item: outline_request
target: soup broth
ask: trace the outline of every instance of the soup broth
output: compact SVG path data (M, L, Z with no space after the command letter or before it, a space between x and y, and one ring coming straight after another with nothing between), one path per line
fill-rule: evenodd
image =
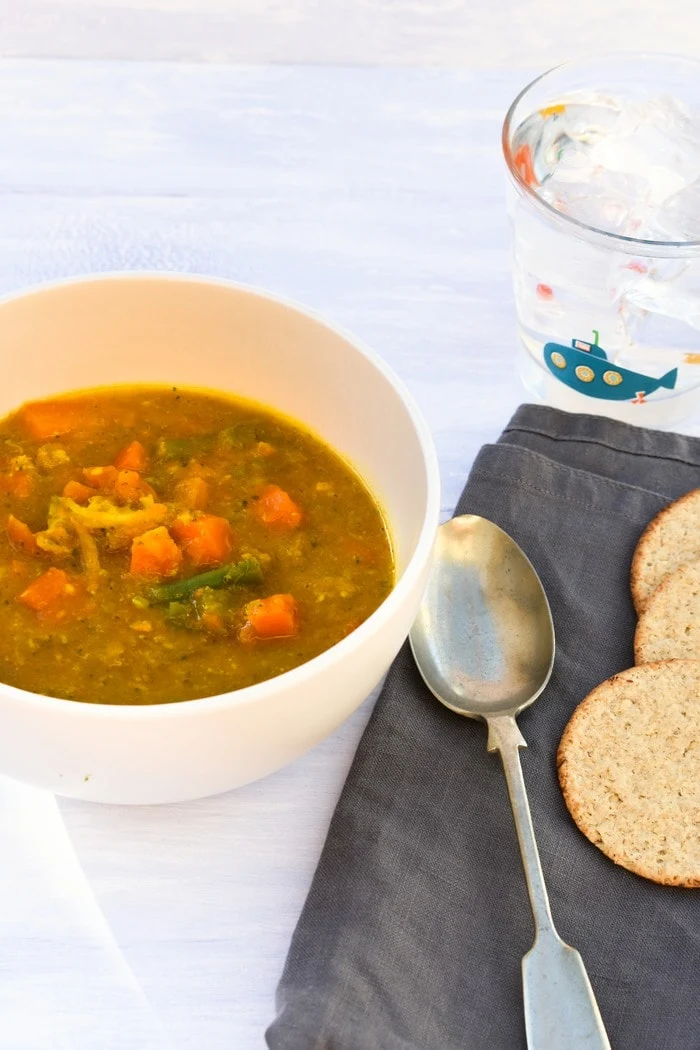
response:
M0 680L29 691L79 701L114 704L152 704L195 699L245 687L283 673L325 651L362 623L390 593L395 580L390 536L380 508L363 481L341 457L308 430L269 410L222 395L188 389L136 387L101 390L25 405L0 422Z

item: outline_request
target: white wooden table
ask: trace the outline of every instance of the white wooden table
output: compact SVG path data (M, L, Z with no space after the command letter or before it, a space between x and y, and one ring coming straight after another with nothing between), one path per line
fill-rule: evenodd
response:
M144 57L135 4L105 6L105 18L128 17L134 54L125 54L124 35L95 34L103 4L63 6L83 35L51 21L60 5L5 3L3 53L64 56L0 60L0 293L45 279L91 271L155 268L215 274L260 285L307 304L356 332L388 360L412 389L432 428L441 461L444 516L452 509L478 447L496 437L523 395L513 372L514 326L498 132L504 109L531 71L508 69L481 52L479 71L382 67L383 54L371 53L374 68L292 64L243 65L119 60ZM339 732L290 768L230 795L186 805L154 808L100 807L61 800L0 779L0 1050L258 1050L274 1010L274 990L340 788L371 707L371 698ZM163 58L207 58L205 45L180 32L181 50L144 49ZM267 3L268 16L290 19L305 6ZM334 36L339 56L357 62L353 41ZM386 65L403 66L415 53L405 47L389 54ZM230 34L220 40L221 57L240 61ZM166 2L144 13L144 32L165 8ZM448 32L433 47L449 65ZM420 4L404 5L408 30ZM446 19L465 6L442 1ZM380 36L394 15L384 3ZM171 3L180 19L193 5ZM280 59L253 49L253 58ZM255 5L243 12L255 23Z

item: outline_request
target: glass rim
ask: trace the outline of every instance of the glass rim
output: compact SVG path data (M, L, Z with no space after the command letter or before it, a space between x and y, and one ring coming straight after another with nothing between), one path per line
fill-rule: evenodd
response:
M700 70L700 60L693 56L658 52L615 52L599 55L592 59L575 59L558 64L541 73L522 88L508 108L502 127L501 139L503 155L510 175L519 191L549 218L571 226L574 232L622 246L628 251L636 247L640 249L639 254L649 254L654 250L678 252L700 250L700 239L677 241L640 238L614 233L584 222L558 210L536 193L534 189L525 180L515 163L510 140L515 110L532 88L555 72L578 66L582 67L606 60L628 61L632 59L662 60L686 63Z

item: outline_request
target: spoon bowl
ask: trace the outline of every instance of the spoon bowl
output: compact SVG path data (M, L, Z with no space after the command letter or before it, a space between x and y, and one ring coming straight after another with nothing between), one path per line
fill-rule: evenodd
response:
M534 568L518 545L499 527L477 515L465 515L451 519L438 530L432 571L424 598L409 639L415 659L426 685L443 704L460 714L476 718L507 714L514 716L540 696L552 673L555 648L554 626L546 595Z

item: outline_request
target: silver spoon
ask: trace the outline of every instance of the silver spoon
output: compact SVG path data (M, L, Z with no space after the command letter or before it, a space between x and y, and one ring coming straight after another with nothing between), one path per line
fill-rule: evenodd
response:
M419 613L409 637L417 667L430 691L446 706L461 715L482 719L488 724L488 751L500 751L515 821L535 926L535 942L522 961L525 1025L529 1050L611 1050L603 1023L580 953L559 938L553 923L519 759L519 748L526 745L514 718L543 692L552 672L555 645L553 623L547 599L537 573L519 546L495 524L475 515L463 515L448 522L439 528L432 571Z

